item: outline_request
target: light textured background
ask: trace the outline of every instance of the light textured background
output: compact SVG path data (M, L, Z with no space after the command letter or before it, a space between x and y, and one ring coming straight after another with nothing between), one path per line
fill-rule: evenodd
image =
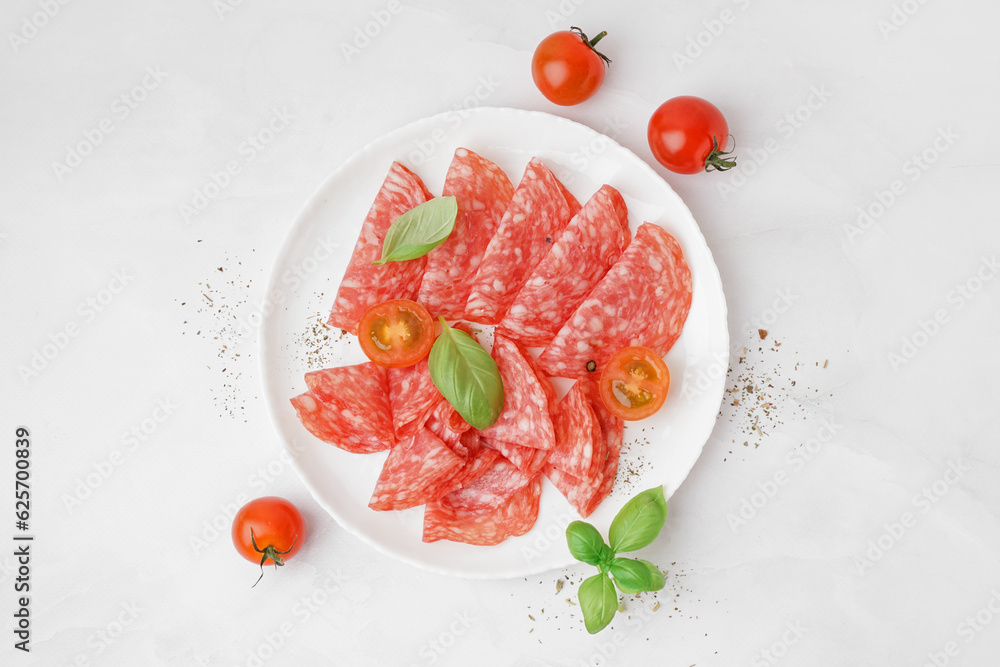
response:
M1000 52L994 35L1000 11L991 1L703 2L235 2L71 2L16 0L0 10L0 282L2 286L0 414L2 541L13 536L14 427L32 430L32 653L12 650L13 548L0 547L0 663L7 665L631 665L990 665L1000 650L1000 457L996 449L998 350L998 226L990 203L997 179ZM651 163L644 127L655 106L678 93L707 96L725 112L737 141L740 168L726 174L664 177L690 206L715 255L727 293L733 349L728 389L716 429L686 483L674 497L666 530L644 556L670 570L663 592L625 601L627 612L596 638L586 634L572 599L586 567L510 581L474 582L426 573L393 561L348 535L319 509L282 455L260 399L255 330L246 328L279 245L300 206L328 173L371 139L417 118L476 104L556 112L607 133ZM580 107L556 108L537 93L528 74L532 49L545 34L572 25L610 32L602 45L614 61L601 93ZM312 534L298 558L251 590L256 569L235 554L228 537L229 517L246 498L274 494L290 498L304 510ZM240 169L218 192L209 184L231 161ZM265 146L244 143L271 123L281 128ZM186 210L206 190L213 196L196 215Z

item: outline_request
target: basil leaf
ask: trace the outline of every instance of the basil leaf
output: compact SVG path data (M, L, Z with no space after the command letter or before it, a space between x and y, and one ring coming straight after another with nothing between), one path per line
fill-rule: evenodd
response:
M381 258L372 263L378 265L393 261L402 261L418 258L425 255L445 241L453 230L457 215L457 201L454 195L432 199L409 210L398 217L391 225L383 241Z
M605 628L611 621L618 610L618 597L613 584L607 574L597 574L585 580L580 586L578 593L578 600L584 616L585 626L589 633L594 634Z
M607 548L602 537L595 527L588 523L581 521L573 521L567 527L566 532L567 542L571 555L578 560L590 565L597 565L601 562L602 550Z
M662 485L642 492L627 502L614 518L609 530L610 546L617 553L632 551L648 545L657 537L665 522L667 515L667 506L662 487Z
M494 360L472 336L463 331L449 327L444 318L440 317L443 330L434 343L429 354L429 371L433 384L448 401L470 425L478 429L484 429L496 422L502 411L504 403L504 390L501 376Z
M654 565L647 561L639 559L615 558L610 567L610 571L615 583L624 594L634 594L639 592L656 591L661 590L665 584L665 578L662 572Z

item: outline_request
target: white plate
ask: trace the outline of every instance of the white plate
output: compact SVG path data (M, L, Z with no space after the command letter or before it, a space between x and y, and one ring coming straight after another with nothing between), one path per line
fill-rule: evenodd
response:
M376 512L366 507L386 454L358 455L346 453L311 436L299 422L288 399L306 390L303 373L315 369L316 353L305 334L328 314L362 222L393 159L402 162L418 174L432 193L440 193L454 149L464 146L499 164L516 184L532 155L542 159L582 203L605 182L619 189L628 204L633 231L643 220L659 223L679 240L693 274L693 304L682 336L666 358L674 380L666 406L654 416L626 427L622 463L612 496L588 519L605 533L615 513L630 495L662 483L668 497L679 487L697 459L714 425L724 389L728 351L726 307L718 270L695 220L683 202L649 165L611 139L583 125L545 113L503 108L481 108L463 112L448 112L412 123L371 142L330 175L299 213L278 256L267 291L272 303L280 304L261 326L261 375L270 416L297 469L317 501L345 528L384 553L429 570L475 578L504 578L537 573L571 564L562 529L578 516L554 486L544 480L539 519L530 533L489 548L441 541L427 545L421 541L422 507L400 512ZM323 352L327 366L365 362L355 339L333 330Z

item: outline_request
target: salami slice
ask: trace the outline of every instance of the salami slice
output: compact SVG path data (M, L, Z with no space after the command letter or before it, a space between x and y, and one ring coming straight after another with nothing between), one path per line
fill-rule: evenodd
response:
M552 449L555 444L555 436L549 410L550 402L549 395L540 383L533 367L526 359L527 353L512 341L500 335L495 335L492 353L503 381L505 399L502 413L496 423L481 432L486 437L513 443L529 445L538 449Z
M570 219L580 209L580 205L543 163L536 158L531 158L479 266L466 306L464 318L468 321L496 325L505 314L532 271L548 252Z
M450 165L443 189L443 196L456 196L458 211L453 231L446 241L429 254L417 298L432 314L454 319L462 319L473 279L489 243L513 194L513 187L504 172L493 163L464 148L458 148Z
M433 408L427 418L426 425L431 431L445 442L451 444L458 442L463 434L468 431L471 427L447 401L442 399Z
M325 404L310 390L290 400L301 422L308 431L319 439L352 453L370 453L389 449L392 445L392 440L380 438L368 429L363 412L343 411L337 410Z
M447 494L448 505L456 509L472 509L495 508L505 504L514 494L535 478L520 470L504 457L498 456L489 468L473 482Z
M417 176L397 162L393 163L364 221L351 258L340 285L327 323L356 335L360 318L371 306L393 298L415 299L424 270L425 258L375 265L371 263L381 257L383 239L393 221L405 212L430 199L431 195Z
M387 449L395 443L385 376L383 370L369 362L361 364L327 369L306 373L305 380L310 391L291 400L300 418L307 429L321 439L353 452L372 452Z
M548 464L582 480L593 483L598 477L603 469L607 451L600 424L595 414L582 382L578 381L562 399L554 419L556 445L548 457Z
M456 472L464 467L464 461L441 440L427 429L421 428L416 434L405 438L391 449L376 484L369 506L377 511L400 510L425 504L448 493L451 488L450 483Z
M553 466L546 465L544 473L582 517L588 517L612 491L616 476L623 442L623 421L609 412L602 404L596 384L589 381L582 381L577 383L587 395L594 413L600 425L605 447L607 453L600 472L593 481L583 480Z
M541 490L539 475L510 497L506 504L495 508L457 508L451 505L447 496L427 504L424 515L423 542L434 542L442 539L482 546L499 544L509 537L522 535L528 532L537 520Z
M427 357L413 366L387 369L388 391L394 430L397 438L415 434L423 425L431 411L444 399L431 380Z
M549 451L502 441L483 438L482 444L497 450L520 470L531 477L542 471L549 455Z
M691 275L677 241L657 224L643 223L639 228L635 238L621 257L581 304L538 358L539 366L550 376L577 378L589 375L587 363L594 360L598 374L610 357L623 347L642 344L662 355L666 354L680 335L691 305L692 293Z
M623 252L629 242L630 235L626 205L619 192L609 185L603 185L587 202L567 225L548 253L537 265L500 323L498 332L526 346L546 346L553 337Z
M488 471L501 456L498 451L480 445L479 436L475 431L468 431L455 443L451 444L454 451L465 459L464 467L455 472L452 478L446 483L442 482L442 488L447 488L449 492L455 491L466 487L472 484Z

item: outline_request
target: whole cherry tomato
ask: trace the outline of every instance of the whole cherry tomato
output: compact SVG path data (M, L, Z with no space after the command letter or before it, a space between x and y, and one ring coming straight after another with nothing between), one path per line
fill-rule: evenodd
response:
M666 101L652 114L647 131L648 143L656 160L666 168L677 173L686 174L717 170L724 171L736 165L735 156L728 158L732 151L725 151L729 137L728 125L721 111L707 100L693 96L679 96Z
M261 579L265 563L271 561L276 567L284 565L284 560L292 557L300 549L305 536L305 527L303 518L295 506L283 498L270 496L258 498L247 503L235 515L232 526L232 539L237 551L246 559L261 565Z
M608 33L602 32L591 40L576 26L570 30L556 32L543 39L536 49L532 59L532 76L535 84L542 94L553 103L565 106L579 104L595 94L604 81L606 66L612 61L595 49L595 45Z

